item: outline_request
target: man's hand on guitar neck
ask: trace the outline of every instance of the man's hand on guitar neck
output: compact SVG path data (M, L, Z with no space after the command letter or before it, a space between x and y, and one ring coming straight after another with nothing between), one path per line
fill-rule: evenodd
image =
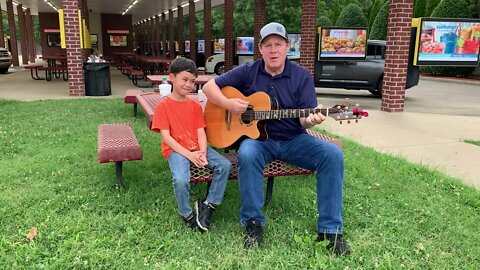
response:
M319 112L319 113L314 114L310 114L310 115L304 118L300 118L300 121L303 127L307 129L308 128L310 128L318 124L321 124L326 118L326 116L325 116ZM315 109L322 109L322 105L318 105Z

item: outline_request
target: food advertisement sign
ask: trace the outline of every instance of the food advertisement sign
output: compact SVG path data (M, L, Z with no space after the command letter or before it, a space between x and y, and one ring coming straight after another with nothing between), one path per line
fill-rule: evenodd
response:
M292 56L292 55L299 56L300 54L300 48L301 34L288 34L288 38L290 43L290 47L288 52L287 55Z
M245 55L253 55L254 51L254 38L252 37L237 37L236 44L236 54Z
M320 46L319 55L319 60L361 60L365 59L366 53L367 28L320 28L319 42Z
M197 53L205 53L205 40L201 39L202 40L198 40L198 46Z
M420 35L417 47L418 54L417 57L417 65L458 66L477 66L479 58L480 38L480 20L464 19L450 19L428 18L422 18L421 24Z
M219 39L215 39L214 42L214 53L224 53L225 43L225 39L223 38Z

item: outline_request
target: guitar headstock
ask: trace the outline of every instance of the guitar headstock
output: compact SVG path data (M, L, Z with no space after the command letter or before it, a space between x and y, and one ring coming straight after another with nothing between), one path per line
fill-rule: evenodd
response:
M341 121L340 122L341 125L343 121L347 121L347 124L351 124L349 123L354 120L357 124L359 119L363 117L368 117L368 112L364 111L361 109L359 104L353 105L349 105L339 104L341 105L336 105L328 109L328 116L331 117L337 121Z

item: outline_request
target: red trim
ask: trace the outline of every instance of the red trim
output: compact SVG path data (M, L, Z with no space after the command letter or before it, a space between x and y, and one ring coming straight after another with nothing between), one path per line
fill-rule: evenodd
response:
M47 33L60 33L60 29L44 29L44 32Z

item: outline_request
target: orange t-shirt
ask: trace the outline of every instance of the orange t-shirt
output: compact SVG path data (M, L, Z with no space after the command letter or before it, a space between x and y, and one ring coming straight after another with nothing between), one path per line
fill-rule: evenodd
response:
M200 104L190 98L183 101L177 101L167 97L160 101L155 110L151 130L160 134L160 130L169 130L171 136L181 145L188 150L193 151L201 150L199 148L197 132L199 128L205 128L206 126L203 117L202 108ZM165 143L163 141L161 145L162 150L162 154L168 161L168 156L174 151Z

